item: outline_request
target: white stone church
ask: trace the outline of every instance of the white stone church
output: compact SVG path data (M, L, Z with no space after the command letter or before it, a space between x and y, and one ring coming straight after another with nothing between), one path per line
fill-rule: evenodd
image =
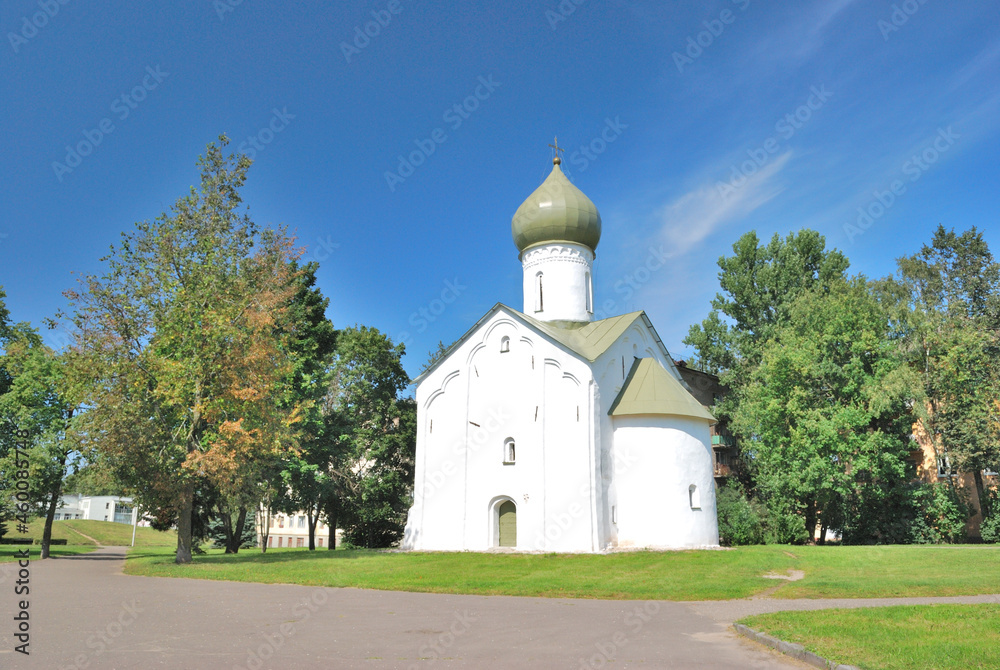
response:
M557 157L552 172L516 211L511 232L523 267L523 312L498 303L417 380L418 417L414 498L401 547L414 550L487 550L498 547L559 552L599 552L617 548L687 548L719 545L710 432L715 419L691 394L644 311L594 321L592 267L601 233L601 218L594 204L564 176Z

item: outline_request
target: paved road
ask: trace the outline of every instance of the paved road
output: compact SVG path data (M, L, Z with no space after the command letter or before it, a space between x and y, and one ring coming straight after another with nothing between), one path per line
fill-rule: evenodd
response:
M125 549L106 547L90 554L31 563L31 657L13 653L12 614L15 600L10 573L0 568L0 668L172 668L288 668L567 668L675 668L682 669L803 668L807 667L736 636L728 629L728 621L754 607L784 606L802 601L739 601L729 604L583 600L442 595L123 576L121 572Z

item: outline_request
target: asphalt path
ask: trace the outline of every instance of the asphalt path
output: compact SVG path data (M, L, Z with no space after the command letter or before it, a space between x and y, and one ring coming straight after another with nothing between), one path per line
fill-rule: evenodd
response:
M715 602L618 601L431 594L128 576L122 574L125 548L104 547L90 554L30 562L30 656L15 652L16 575L11 564L0 564L0 669L165 668L177 669L424 668L657 668L704 669L809 667L735 635L730 621L755 612L823 607L826 601L750 600ZM966 599L931 599L927 601L999 602L995 595ZM851 607L894 603L881 601L846 601ZM843 606L839 600L825 606Z

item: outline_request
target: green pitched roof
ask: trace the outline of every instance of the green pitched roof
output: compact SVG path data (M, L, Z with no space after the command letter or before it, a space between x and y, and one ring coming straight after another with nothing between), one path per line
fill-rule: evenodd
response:
M688 391L653 358L644 358L635 360L619 394L615 399L609 411L609 415L616 416L641 415L667 415L684 416L708 421L713 423L717 420Z
M633 322L642 317L643 312L639 311L587 323L567 322L552 323L540 321L519 312L515 312L532 326L591 362L595 360L622 335Z

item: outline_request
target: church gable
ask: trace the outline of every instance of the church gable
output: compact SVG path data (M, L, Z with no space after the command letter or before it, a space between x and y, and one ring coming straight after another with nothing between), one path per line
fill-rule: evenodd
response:
M637 312L583 324L572 323L560 324L543 322L498 302L457 341L427 370L413 381L419 385L440 367L454 368L459 362L452 360L466 342L479 341L478 347L482 347L488 332L495 328L494 317L501 312L522 325L528 330L567 351L575 357L591 364L617 341L628 328L638 321L644 320L648 324L644 312ZM528 336L525 341L530 342L532 337ZM481 333L485 327L486 333Z

